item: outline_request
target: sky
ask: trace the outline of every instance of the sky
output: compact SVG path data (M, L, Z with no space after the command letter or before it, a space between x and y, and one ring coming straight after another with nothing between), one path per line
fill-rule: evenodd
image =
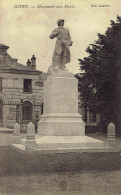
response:
M116 21L117 15L121 16L121 0L57 0L0 0L0 43L4 44L10 47L8 52L13 58L17 58L19 63L26 65L27 60L31 58L34 53L37 59L37 69L46 72L52 61L52 57L55 45L56 39L50 39L49 36L53 30L53 29L57 28L57 19L65 19L65 27L69 29L73 44L71 48L71 62L66 65L67 69L71 72L75 74L80 72L79 67L79 63L78 59L81 58L82 59L88 55L85 51L89 44L92 44L98 38L96 33L100 33L104 34L106 30L110 25L110 20ZM38 4L40 6L54 6L54 8L38 8ZM27 5L27 8L19 7L22 5ZM72 6L69 8L65 8L65 5ZM104 7L100 7L99 5L104 5Z

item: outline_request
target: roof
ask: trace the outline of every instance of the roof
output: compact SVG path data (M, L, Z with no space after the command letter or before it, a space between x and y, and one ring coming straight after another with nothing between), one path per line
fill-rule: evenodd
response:
M19 63L17 63L15 67L16 68L12 68L15 70L19 70L23 71L21 70L25 71L23 70L27 71L26 70L34 72L38 73L36 72L41 73L42 71L37 70L33 70L33 68L31 67L26 66Z
M36 70L31 66L24 65L17 62L18 59L12 58L9 54L5 52L5 54L3 51L2 56L2 57L0 65L0 72L4 72L13 73L17 74L15 73L22 74L33 74L31 75L35 74L34 75L38 74L36 75L43 73L42 71ZM0 49L6 50L9 49L9 46L7 46L3 44L0 43ZM34 60L36 59L34 55L33 56ZM3 59L4 57L4 61Z
M8 60L6 61L10 61L10 63L8 63L4 66L5 65L0 66L0 71L1 69L4 70L8 71L6 70L12 71L13 71L13 70L18 72L21 71L22 72L23 70L23 72L27 71L32 72L36 74L36 73L40 73L43 71L35 70L30 66L28 66L18 63L17 60L19 59L12 58L7 52L7 56L6 53L4 57ZM7 46L3 44L0 43L0 49L5 49L5 50L9 49L9 46ZM4 54L5 53L1 54L4 55ZM35 59L35 58L33 55L34 59Z
M28 67L22 64L18 63L17 63L13 69L22 70L32 70L32 68L30 67Z
M17 64L13 66L15 67L7 66L7 70L6 67L2 67L2 70L4 70L12 72L13 71L14 72L18 71L16 72L22 72L20 73L24 72L23 73L25 72L29 74L31 72L32 74L32 72L36 74L37 73L42 73L42 71L36 70L35 71L32 67L28 67L19 63L15 63Z
M31 70L27 71L29 70L24 70L14 69L10 68L12 69L2 69L1 68L0 73L7 73L20 74L34 75L40 75L42 72L43 74L43 72L35 70Z

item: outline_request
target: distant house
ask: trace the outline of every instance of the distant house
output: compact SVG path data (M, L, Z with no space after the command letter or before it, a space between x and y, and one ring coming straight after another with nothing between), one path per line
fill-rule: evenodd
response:
M29 121L33 121L35 123L39 120L39 116L42 114L43 106L43 83L46 78L46 73L36 70L36 59L34 55L32 56L31 61L29 59L27 62L27 66L17 63L17 59L12 58L7 52L9 48L8 46L1 44L0 45L0 127L13 127L16 122L20 123L23 128L25 128Z

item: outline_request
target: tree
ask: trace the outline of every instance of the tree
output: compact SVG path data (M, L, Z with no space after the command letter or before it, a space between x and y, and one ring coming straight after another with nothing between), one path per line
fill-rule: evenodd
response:
M79 58L80 66L80 70L84 72L82 79L81 77L79 82L82 99L84 103L84 106L88 106L90 110L95 111L97 111L101 113L102 122L102 126L105 128L104 126L111 122L111 121L115 123L117 127L117 132L119 132L120 125L119 124L121 120L121 80L120 82L121 74L121 17L117 16L117 21L111 21L111 25L106 31L104 35L99 33L98 34L98 40L88 46L86 50L89 55L89 56L84 58L83 60ZM120 109L118 106L120 102ZM121 134L121 130L120 128L120 132Z

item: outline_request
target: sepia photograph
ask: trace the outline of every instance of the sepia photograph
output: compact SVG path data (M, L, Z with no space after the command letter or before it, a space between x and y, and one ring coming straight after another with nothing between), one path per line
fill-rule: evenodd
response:
M109 195L121 195L121 0L44 0L0 0L0 195Z

